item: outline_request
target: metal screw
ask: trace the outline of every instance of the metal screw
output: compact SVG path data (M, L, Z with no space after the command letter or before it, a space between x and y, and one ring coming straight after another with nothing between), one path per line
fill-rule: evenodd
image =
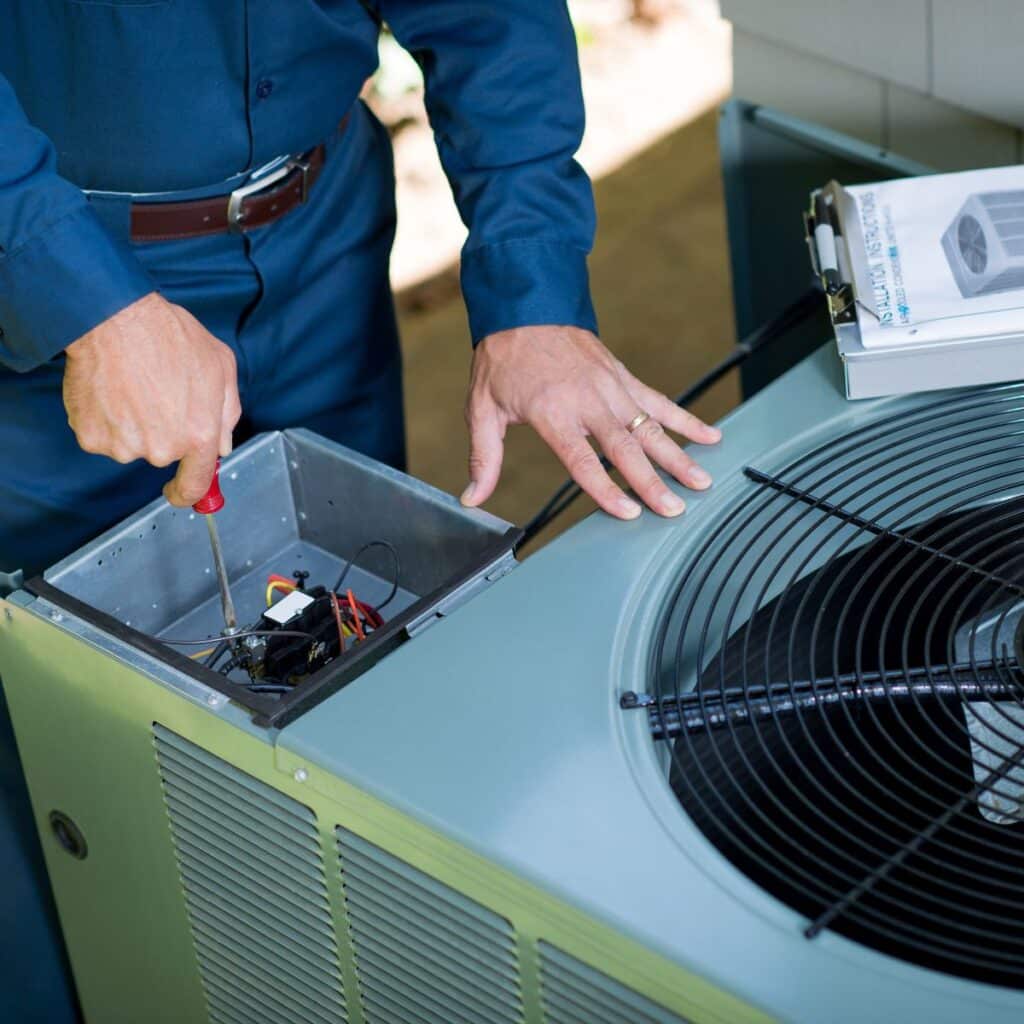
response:
M63 621L64 616L60 611L54 610L50 614L51 619L55 622L59 622Z
M296 782L301 783L307 781L308 775L307 770L301 767L294 770L293 777Z
M212 707L216 707L220 704L221 700L220 696L214 693L212 693L207 696L206 701L208 705Z

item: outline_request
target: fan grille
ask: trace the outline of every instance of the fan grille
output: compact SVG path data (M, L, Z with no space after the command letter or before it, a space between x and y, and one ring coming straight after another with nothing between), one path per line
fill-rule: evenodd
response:
M984 231L977 219L970 215L966 214L960 218L957 228L958 245L966 266L975 274L983 273L987 264L987 244Z
M950 394L892 412L771 472L748 469L749 493L726 512L686 566L657 635L652 684L648 703L653 735L669 744L670 781L683 807L714 844L752 879L806 917L809 941L828 928L890 955L948 973L1015 987L1024 986L1024 692L1013 641L1024 604L1024 390L1015 385Z

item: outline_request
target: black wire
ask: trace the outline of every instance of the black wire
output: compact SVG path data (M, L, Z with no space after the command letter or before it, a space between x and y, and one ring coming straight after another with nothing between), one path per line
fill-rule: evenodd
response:
M676 405L686 407L702 395L734 368L745 362L753 352L781 336L819 309L822 289L816 281L780 313L740 341L729 354L674 399ZM521 549L563 512L583 493L582 488L570 477L554 493L542 507L524 526L522 539L517 546ZM601 464L606 470L612 465L607 456L601 456Z
M230 650L230 644L226 641L221 641L206 658L203 662L205 667L213 669L222 656Z
M229 642L251 636L269 636L276 637L287 636L300 637L312 640L318 639L311 633L293 630L248 630L235 633L225 639ZM153 637L159 642L171 645L192 646L205 645L219 638L211 637L201 640L178 640L161 637Z
M392 557L394 568L391 590L386 599L374 608L378 612L393 600L397 593L401 571L400 558L394 545L387 541L381 540L374 540L362 546L348 561L343 569L333 590L337 595L340 591L342 586L350 571L362 554L375 547L382 547L389 551Z

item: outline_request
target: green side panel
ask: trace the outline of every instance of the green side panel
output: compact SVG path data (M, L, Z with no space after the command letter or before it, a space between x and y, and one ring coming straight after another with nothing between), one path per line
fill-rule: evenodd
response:
M345 782L283 751L229 710L210 711L90 645L64 626L40 617L16 601L0 603L0 668L87 1024L404 1024L563 1024L566 1004L584 996L606 1013L580 1017L587 1024L601 1024L615 1006L614 1024L768 1024L768 1016ZM51 809L65 812L85 834L89 856L77 861L60 846L47 823Z
M286 1020L298 1024L348 1020L315 814L305 807L157 724L154 733L170 820L210 1017L228 1024Z
M396 1020L441 1020L464 1024L515 1024L523 1020L516 937L509 921L345 829L337 829L343 881L352 932L365 1015L369 1024L388 1024Z
M690 1024L682 1018L669 1012L642 996L545 942L539 942L538 947L543 1007L547 1024Z

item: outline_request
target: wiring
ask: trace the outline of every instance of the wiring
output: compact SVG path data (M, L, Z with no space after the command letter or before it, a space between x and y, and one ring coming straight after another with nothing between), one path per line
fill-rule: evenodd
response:
M266 591L266 605L268 608L272 606L272 600L274 591L279 589L288 592L296 590L296 583L277 578L272 578L268 584Z
M309 572L297 570L291 578L273 572L266 576L265 607L274 608L275 596L302 592L308 600L299 604L292 615L282 618L280 629L264 611L256 621L235 632L198 640L158 638L169 646L196 646L202 648L189 657L247 692L277 695L289 693L308 675L351 650L353 645L365 642L370 634L385 625L380 609L393 600L399 589L401 566L397 549L387 541L375 539L362 547L344 564L334 590L321 585L306 587ZM353 586L342 589L352 569L367 551L375 547L384 548L389 554L393 569L389 593L378 607L356 598Z
M283 637L283 636L298 637L315 641L317 638L311 633L302 631L281 629L277 630L256 630L240 631L230 635L230 642L252 636ZM160 642L176 646L196 646L209 643L216 637L208 637L201 640L181 640L165 638L157 638Z
M345 634L345 628L342 619L337 594L332 591L329 596L333 615L337 626L339 641L339 653L342 654L346 651Z
M353 614L354 626L359 641L365 640L365 634L360 619L359 610L355 599L352 590L348 588L346 595Z
M390 542L383 540L373 540L362 546L348 561L344 567L333 589L334 592L340 594L343 585L350 571L364 553L376 547L382 548L388 551L393 561L393 573L391 589L386 599L376 606L377 613L391 602L397 594L401 572L400 559L396 548Z

